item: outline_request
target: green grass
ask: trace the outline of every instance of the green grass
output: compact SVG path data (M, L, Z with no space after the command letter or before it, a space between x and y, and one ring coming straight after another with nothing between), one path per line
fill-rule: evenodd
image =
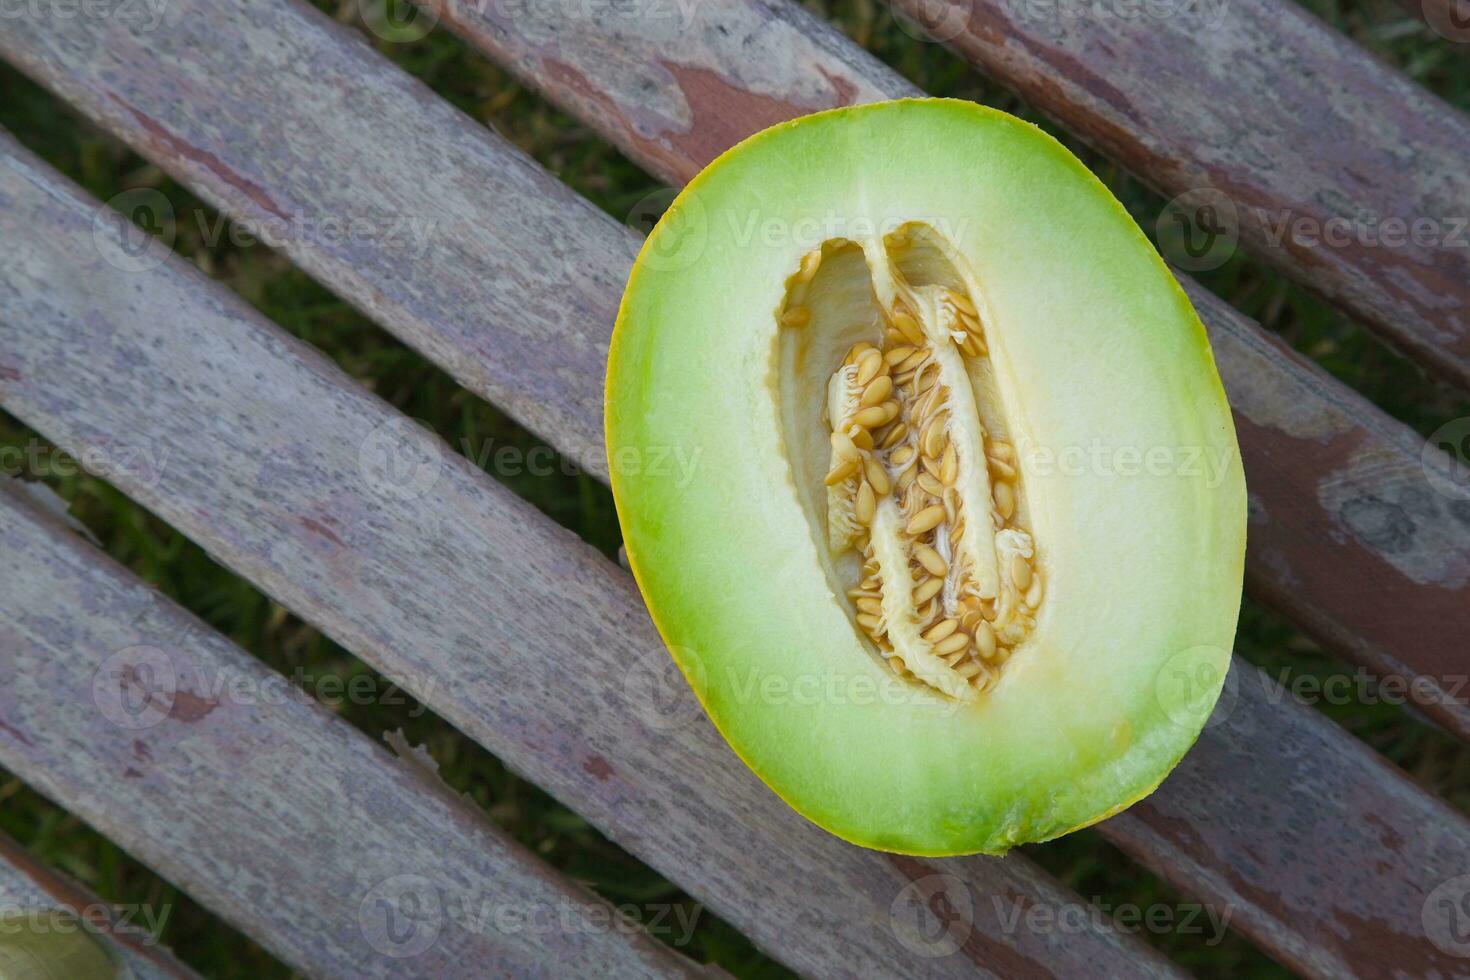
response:
M535 447L539 442L264 247L207 241L193 220L178 225L176 249L292 333L322 349L348 372L408 415L422 420L457 445ZM10 474L45 481L59 491L109 554L280 672L316 677L377 679L373 672L100 480L63 471L53 455ZM619 904L682 903L694 910L694 901L418 704L334 704L348 721L374 738L397 728L429 749L449 784L471 795L492 819L542 858ZM493 127L619 220L658 185L608 146L442 31L412 45L377 44L380 50L477 120ZM288 969L82 823L0 770L0 828L109 899L169 910L163 939L206 976L287 977ZM1340 314L1245 256L1238 255L1201 280L1348 384L1423 434L1470 410L1463 396L1434 383ZM60 107L58 102L8 68L0 68L0 124L101 200L135 186L158 188L180 215L218 216L151 165ZM1307 6L1461 109L1470 107L1470 53L1429 35L1392 2L1310 2ZM974 99L1037 119L1028 108L937 47L916 41L896 28L886 6L869 0L809 4L914 82L934 93ZM1352 702L1322 707L1329 715L1461 809L1470 803L1470 749L1397 707ZM1088 830L1026 852L1072 887L1108 907L1186 906L1189 901ZM620 540L607 488L566 467L546 476L496 477L612 557ZM1272 612L1246 602L1238 649L1267 670L1312 678L1352 671ZM1176 929L1143 936L1198 975L1269 977L1286 973L1234 933L1218 943ZM747 978L787 974L706 909L685 952ZM1109 185L1146 229L1163 203L1135 181L1072 140L1066 140ZM43 437L0 414L0 445L48 447ZM346 20L357 5L347 1L317 4Z

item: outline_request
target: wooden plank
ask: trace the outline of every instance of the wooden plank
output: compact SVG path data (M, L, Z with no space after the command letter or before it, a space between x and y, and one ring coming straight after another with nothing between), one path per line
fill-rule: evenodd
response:
M1470 541L1453 501L1427 494L1419 438L1328 377L1185 275L1180 278L1207 325L1234 408L1252 493L1249 574L1252 591L1288 611L1318 635L1384 675L1412 677L1417 666L1462 691L1470 592L1460 565ZM1324 763L1311 782L1355 806L1354 828L1372 825L1376 810L1360 811L1384 763L1310 712L1274 708L1286 695L1240 663L1245 695L1224 728L1208 732L1159 796L1102 825L1105 834L1180 886L1242 911L1239 927L1286 962L1317 975L1387 972L1403 957L1446 968L1440 949L1424 943L1421 894L1397 887L1405 914L1383 917L1381 883L1358 873L1363 856L1402 839L1341 831L1341 811L1326 819L1317 794L1258 757L1259 745L1297 746L1293 769ZM913 96L914 88L798 7L768 0L703 3L670 31L595 29L559 8L499 19L493 9L430 1L451 27L597 130L654 173L676 183L687 179L734 140L803 112L866 99ZM1433 695L1420 686L1422 707L1466 736L1465 706L1437 685ZM1344 922L1373 931L1380 956L1366 960L1341 938ZM1421 793L1410 802L1429 827L1458 817ZM1380 588L1399 596L1405 614L1362 599ZM1379 518L1402 533L1390 540L1370 525ZM1291 856L1278 866L1259 857L1270 850ZM1222 791L1241 804L1216 813ZM1329 858L1312 834L1331 840Z
M168 4L160 31L146 32L108 18L16 19L0 40L0 52L223 209L260 226L299 264L473 389L558 445L588 471L604 477L600 396L607 339L619 292L639 240L523 157L376 57L354 34L309 13L269 4L245 13L220 0ZM1283 609L1336 649L1382 675L1413 683L1418 706L1461 736L1470 739L1469 656L1458 637L1470 634L1470 583L1461 556L1470 550L1470 528L1453 500L1428 491L1418 436L1286 349L1222 301L1186 278L1185 284L1208 327L1237 418L1252 500L1248 573L1252 592ZM502 22L496 5L456 4L456 26L663 178L683 180L731 140L781 118L847 101L916 94L912 87L801 9L771 0L713 0L693 6L669 2L670 14L609 32L564 4L530 5ZM321 77L368 78L346 112ZM390 242L327 234L346 215ZM226 87L212 83L222 70L236 81ZM537 52L553 36L555 58Z
M8 558L0 574L0 662L9 681L0 701L0 759L6 768L71 810L299 970L319 976L559 976L591 969L627 977L697 977L704 973L532 856L424 769L396 759L291 684L12 493L0 488L0 526Z
M1437 798L1418 790L1404 774L1315 710L1304 706L1261 671L1236 656L1227 691L1200 740L1157 793L1099 826L1103 835L1178 887L1235 912L1231 925L1297 972L1315 977L1470 976L1470 961L1449 930L1460 914L1447 903L1470 902L1470 879L1462 878L1470 836L1464 816Z
M778 802L722 746L663 652L629 577L348 381L335 367L174 261L143 273L121 274L98 255L114 224L96 225L88 204L17 153L24 178L0 184L10 206L0 225L16 252L0 258L0 404L108 474L118 486L427 702L526 777L544 786L804 973L842 975L855 957L880 972L913 970L891 918L904 896L953 874L965 896L1022 895L1048 909L1077 907L1023 859L919 862L862 852L821 833ZM1255 723L1247 743L1229 727L1207 734L1191 757L1198 779L1170 781L1149 803L1177 839L1232 841L1238 818L1226 804L1240 782L1260 815L1246 846L1271 857L1228 870L1203 847L1178 869L1197 893L1229 905L1237 923L1285 960L1315 973L1356 976L1354 943L1382 939L1412 968L1437 962L1416 912L1445 869L1470 865L1468 825L1357 743L1295 703L1258 698L1236 710ZM1117 959L1144 956L1095 926L1079 935L1007 929L1006 906L973 900L964 953L923 964L929 976L966 972L975 962L1015 973L1118 968ZM1301 827L1331 828L1345 853L1370 854L1395 841L1395 861L1341 863L1333 850L1299 844ZM1231 766L1242 754L1253 759L1249 782ZM1289 750L1306 739L1319 746L1307 760ZM1288 786L1299 805L1288 810L1275 799ZM1146 955L1128 971L1165 969ZM1358 913L1370 899L1382 905L1372 917ZM1344 937L1344 917L1366 928ZM1103 832L1128 840L1110 821Z
M1068 16L1064 4L1015 4L1004 0L898 0L895 4L959 53L1169 197L1205 187L1220 192L1213 199L1232 202L1241 245L1283 273L1311 287L1439 375L1465 388L1470 381L1470 119L1288 0L1250 0L1127 8L1132 14Z
M1368 869L1372 874L1385 876L1367 888L1346 879L1310 847L1288 851L1300 870L1290 890L1275 893L1271 869L1257 864L1246 868L1248 887L1236 887L1231 894L1250 895L1254 904L1237 920L1265 946L1306 965L1330 961L1347 973L1350 960L1334 915L1338 909L1351 910L1362 894L1395 895L1402 913L1384 921L1387 935L1417 937L1423 959L1433 954L1409 913L1412 896L1422 896L1435 865L1428 863L1429 851L1416 855L1425 861L1406 860L1402 866ZM1369 441L1370 448L1394 447L1388 433L1407 431L1384 422L1384 429L1355 429L1353 412L1361 407L1361 400L1332 384L1296 360L1280 357L1263 335L1238 316L1224 315L1212 321L1217 351L1224 367L1227 356L1233 353L1232 395L1251 412L1309 444L1319 431L1324 439L1337 433L1332 425L1339 425ZM126 134L132 132L142 149L161 152L164 162L208 192L217 188L221 199L229 203L229 187L210 180L210 171L193 167L189 161L201 151L242 166L232 172L255 174L261 169L281 166L278 158L258 160L245 133L269 131L250 127L259 125L252 114L269 93L256 92L254 105L210 104L209 114L194 117L194 110L158 95L149 96L147 81L128 81L130 63L140 72L147 63L142 55L125 54L106 84L97 86L99 91L109 91L108 85L118 85L168 116L173 148L151 144L146 135L133 132L125 119L120 122L99 111L99 117ZM1399 776L1334 729L1330 729L1335 738L1317 773L1307 772L1301 759L1260 759L1262 777L1272 786L1298 786L1306 799L1320 801L1322 826L1333 826L1348 814L1344 804L1329 795L1317 796L1331 787L1333 774L1356 772L1369 765L1365 779L1374 807L1389 814L1400 811L1407 816L1388 819L1411 839L1408 829L1422 814L1425 797ZM412 145L455 146L455 162L470 161L475 182L490 184L492 177L473 169L487 165L481 151L492 139L479 132L465 131L463 117L453 117L442 125L419 131L418 124L434 118L428 109L397 115L382 104L374 105L375 144L364 143L360 152L333 171L358 174L358 180L333 183L372 185L372 179L354 169L361 158L373 162L374 145L394 145L397 139ZM578 254L577 271L604 269L621 250L618 243L629 238L607 232L607 221L579 227L577 240L559 239L558 257ZM1166 815L1188 827L1204 822L1195 832L1205 840L1230 830L1225 814L1217 813L1218 789L1201 796L1173 802L1167 792L1155 798L1158 805L1168 807ZM289 22L289 37L308 46L294 53L306 63L335 63L338 51L314 52L313 44L329 44L320 33L313 37L311 17ZM1279 733L1282 744L1289 744L1310 714L1295 704L1279 705L1269 702L1273 711L1265 728ZM128 48L125 36L102 48L82 44L41 46L49 58L64 58L73 48L105 62L114 47ZM782 33L766 22L759 39L741 38L730 31L728 57L739 58L738 51L765 43L778 43ZM333 262L313 242L294 243L299 259L330 271ZM189 23L200 26L201 34L190 38L191 49L201 47L209 33L201 27L215 15L209 6L195 6ZM1379 844L1360 823L1349 828L1347 841L1366 850ZM1284 821L1272 826L1265 848L1292 840L1292 825ZM520 323L522 329L536 329L537 307L532 293L527 293ZM1203 874L1193 887L1205 895L1225 894L1218 878L1209 881ZM521 198L495 202L495 206L535 211L542 202ZM66 78L54 79L59 89L86 75L88 64L77 64ZM1340 891L1319 897L1310 885L1313 880L1343 885ZM218 120L229 120L233 140L219 140L211 135ZM271 119L285 119L300 100L287 100L289 104L271 106ZM1290 454L1301 451L1296 444L1283 440L1280 465L1290 470ZM352 67L357 76L381 71L376 61L366 59ZM188 51L169 51L167 62L147 69L155 73L165 72L174 58L188 57ZM557 295L565 283L554 275L543 281L547 295ZM376 93L390 92L398 76L390 72L372 90ZM502 154L503 166L520 168L525 162L518 154ZM88 86L81 85L64 93L87 104ZM583 445L595 437L596 418L584 420L591 435L571 441ZM251 11L269 28L272 24L269 7ZM288 63L278 65L285 85L294 86ZM795 17L790 30L815 26L809 18ZM721 36L717 26L697 33L697 37ZM574 35L569 26L560 37L571 47ZM1382 417L1367 408L1369 423L1377 426ZM370 214L375 203L367 197L359 203ZM553 328L549 328L543 339L560 342ZM728 112L739 112L740 100L729 102ZM633 57L638 53L630 38L625 50ZM502 243L501 248L518 249L520 242ZM546 778L532 777L551 786L555 773ZM1278 404L1278 387L1284 387L1286 398ZM45 59L37 59L36 71L42 74ZM525 370L535 371L535 361L526 363ZM230 24L230 31L243 30L238 24ZM251 213L248 201L237 203ZM821 65L824 70L836 67L832 62ZM333 129L333 140L344 135ZM469 178L457 178L454 183L469 182ZM545 268L532 262L531 270ZM1451 829L1452 840L1461 830ZM299 179L296 188L310 182ZM517 274L529 274L523 266ZM515 280L503 285L515 288ZM337 122L324 119L323 126ZM399 288L393 281L386 288Z
M39 862L12 838L0 833L0 912L59 908L91 924L91 933L101 942L105 943L138 980L197 980L198 975L152 938L146 918L132 909L119 910L77 883ZM162 915L163 910L151 909L149 914Z
M154 247L158 264L118 269L123 238L92 202L9 141L0 156L0 369L0 402L255 583L426 702L522 775L548 789L798 971L816 976L851 976L855 963L878 975L969 976L978 968L1010 976L1075 975L1088 968L1146 976L1174 975L1167 960L1096 918L1082 901L1024 860L931 862L864 851L832 838L792 812L739 763L700 713L652 628L629 576L363 389L318 353L281 332L231 293ZM36 679L0 694L1 718L23 717L19 735L0 729L0 750L17 753L45 736L43 683L65 681L38 665ZM294 761L262 772L297 793L316 766L294 762L306 750L273 744L242 753L240 735L218 751ZM439 833L419 833L390 806L391 825L436 852L421 859L434 869L455 859ZM1032 905L1070 924L1064 929L1032 930L1009 917ZM310 796L326 809L338 793L360 802L359 792L325 780ZM247 882L259 887L287 870L252 865ZM398 793L404 807L436 805L419 787ZM119 767L131 764L125 746L104 746ZM938 926L938 936L910 928L911 915ZM946 929L945 901L964 914ZM82 789L68 782L55 796L70 800ZM182 856L204 844L191 839L173 850ZM91 649L123 648L122 636ZM341 838L358 853L362 834Z
M803 8L783 0L702 0L698 5L656 0L646 7L629 7L609 23L595 21L559 4L532 5L513 14L496 4L461 3L456 0L419 0L441 22L608 140L649 172L674 184L684 184L717 156L743 138L779 122L838 106L925 95L922 91Z
M1470 580L1462 557L1470 548L1470 527L1459 499L1432 493L1425 469L1448 473L1448 458L1422 458L1423 440L1315 367L1186 275L1180 279L1206 324L1234 410L1252 497L1247 580L1254 594L1286 612L1331 647L1415 692L1414 704L1463 738L1470 739L1470 658L1460 638L1470 632ZM450 26L663 179L682 183L734 142L775 122L836 105L922 93L811 14L783 0L713 0L688 10L681 5L630 8L623 29L583 17L567 5L551 4L505 17L497 6L430 0L429 7ZM1470 169L1454 170L1470 188Z

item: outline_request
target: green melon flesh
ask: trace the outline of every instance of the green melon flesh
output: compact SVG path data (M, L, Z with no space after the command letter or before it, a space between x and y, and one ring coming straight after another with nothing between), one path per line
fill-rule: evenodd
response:
M4 980L115 980L119 975L119 968L112 955L91 932L95 928L58 909L14 909L0 916L0 977Z
M1196 740L1225 681L1241 591L1246 514L1244 481L1230 415L1202 325L1165 265L1115 199L1067 150L1033 126L994 110L949 100L908 100L823 112L754 135L716 161L684 190L652 233L628 281L608 366L606 425L612 481L629 560L660 632L714 723L744 762L793 808L834 834L865 846L913 854L1001 853L1016 844L1047 839L1099 820L1150 793ZM880 340L893 284L947 280L967 290L984 317L989 357L973 371L975 418L950 432L960 442L998 431L1018 447L1022 522L1035 542L1035 568L1047 587L1031 626L983 692L928 683L912 671L900 677L858 623L849 589L861 559L834 546L824 476L831 462L829 381L855 340ZM821 248L823 265L806 291L812 320L798 327L780 323L803 258ZM960 494L989 502L984 466L967 468ZM915 233L934 247L902 252Z

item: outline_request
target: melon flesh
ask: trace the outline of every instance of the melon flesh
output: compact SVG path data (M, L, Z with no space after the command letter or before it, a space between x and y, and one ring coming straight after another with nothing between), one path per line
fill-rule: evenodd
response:
M913 854L997 853L1092 823L1151 793L1197 738L1226 678L1241 590L1246 519L1244 479L1231 418L1202 326L1168 269L1116 200L1067 150L1033 126L994 110L951 100L903 100L820 113L757 134L717 160L685 189L652 233L631 275L612 341L605 419L612 483L630 563L657 626L712 720L741 759L796 810L834 834L866 846ZM894 314L911 316L950 402L932 464L952 445L947 497L912 500L883 441L918 405L893 378L895 417L856 432L847 425L867 388L854 383L864 357L904 347ZM949 502L941 526L909 534L920 503ZM844 473L846 431L871 442L855 472ZM975 335L955 310L974 307Z

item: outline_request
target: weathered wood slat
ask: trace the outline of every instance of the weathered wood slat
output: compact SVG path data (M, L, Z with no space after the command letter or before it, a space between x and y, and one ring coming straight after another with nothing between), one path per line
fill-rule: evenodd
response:
M1067 5L1010 3L1005 0L896 0L896 4L959 53L1170 197L1196 188L1214 188L1234 203L1241 243L1274 267L1315 289L1432 370L1465 388L1470 381L1470 119L1289 0L1245 0L1129 8L1129 15L1067 13Z
M1370 869L1374 874L1389 874L1388 881L1374 881L1369 889L1359 881L1345 879L1330 867L1318 868L1315 852L1308 848L1299 850L1295 857L1302 862L1302 873L1292 890L1273 900L1271 875L1259 865L1248 869L1246 882L1250 887L1236 887L1235 892L1254 896L1259 900L1242 920L1253 933L1272 949L1289 951L1299 962L1312 963L1312 956L1303 951L1317 950L1321 957L1348 959L1332 917L1338 909L1352 909L1359 895L1393 893L1401 898L1423 893L1423 880L1412 880L1417 875L1429 874L1427 865L1404 862L1413 868ZM1215 323L1217 351L1221 350L1234 331L1244 336L1232 346L1244 352L1236 359L1235 396L1267 415L1277 426L1288 426L1293 433L1306 432L1309 441L1319 414L1325 413L1351 430L1351 410L1359 400L1342 389L1327 385L1317 395L1311 384L1291 383L1299 371L1310 382L1321 383L1321 377L1291 361L1282 361L1259 332L1247 329L1245 322L1237 318ZM273 172L279 161L253 159L249 141L239 134L252 131L248 106L210 104L210 113L202 122L192 119L192 109L169 122L188 131L188 141L174 133L175 146L171 155L168 146L158 147L144 134L132 129L125 119L120 122L101 111L98 116L135 140L145 151L160 152L165 163L208 193L216 193L224 205L241 208L243 213L252 214L250 201L233 199L230 184L212 179L213 169L194 167L190 161L200 145L211 147L207 152L217 159L226 155L247 173L256 174L263 168ZM1368 753L1329 727L1339 745L1321 761L1327 773L1356 772L1360 766L1368 766L1367 784L1383 779L1385 785L1373 790L1374 805L1393 812L1400 797L1410 801L1404 812L1423 816L1424 797ZM421 131L389 112L374 116L379 141L384 143L383 130L386 120L393 120L393 132L407 144L455 145L455 162L471 161L471 172L484 165L483 150L487 139L478 134L458 133L444 127ZM1167 819L1180 820L1187 826L1198 819L1210 825L1195 831L1201 839L1209 839L1230 829L1225 815L1213 812L1217 794L1211 791L1198 799L1171 803L1167 792L1158 798L1160 805L1168 805ZM607 244L600 250L593 248L579 255L575 270L606 268L608 255L618 255L618 242L627 239L585 228L582 242L589 237ZM1310 714L1293 704L1273 709L1269 726L1286 745L1295 736L1296 726L1313 724ZM291 242L298 257L305 263L330 272L339 260L314 241ZM1302 784L1292 763L1284 769L1265 759L1260 770L1267 784L1278 786ZM1392 935L1416 937L1415 919L1406 912L1384 922ZM1287 389L1297 403L1274 407L1269 399L1263 407L1260 401L1272 395L1271 386L1282 378L1284 370ZM1315 874L1320 881L1340 884L1342 894L1319 898L1305 883ZM237 137L234 142L214 140L212 120L233 119L231 130ZM539 309L527 304L522 310L521 329L534 330ZM1322 823L1333 827L1343 813L1328 801L1320 815ZM1368 848L1377 844L1360 825L1351 829L1353 843ZM553 276L545 281L546 295L561 295L564 291L562 280ZM314 43L304 23L292 23L292 38ZM1287 842L1290 838L1290 825L1284 822L1276 826L1273 841ZM1197 883L1195 887L1211 894L1223 893L1219 881ZM334 63L335 54L301 53L316 63ZM777 44L782 35L767 23L762 39ZM590 436L572 439L574 445L596 440L595 420L588 420ZM559 259L576 252L576 245L559 238L558 243L568 248L557 253ZM373 147L366 144L348 168L354 172L358 157L372 157ZM373 91L380 93L390 91L396 82L386 77ZM181 108L168 101L158 101L159 113L176 111ZM349 202L360 206L363 213L373 214L374 200ZM277 119L290 112L292 106L274 106L271 118ZM537 209L539 201L515 200L516 208ZM560 341L553 324L543 336L547 342ZM373 71L373 63L365 62L352 69L356 72ZM1379 444L1393 445L1386 435L1368 436ZM750 39L732 38L732 45L750 47ZM505 166L522 166L522 158L512 155ZM107 51L87 48L88 54L105 59ZM1305 781L1315 786L1324 781L1326 777L1320 774ZM737 112L740 101L737 97L729 105L729 112ZM403 288L397 280L386 283L388 290ZM187 56L187 52L169 52L169 59ZM489 184L493 178L481 174L474 179ZM511 241L500 246L514 250L520 243ZM1309 791L1302 793L1309 800L1318 800L1317 794ZM79 91L80 100L86 105L86 86ZM1298 915L1296 908L1313 910L1307 915ZM147 95L135 86L128 89L135 94ZM418 112L415 118L421 121L430 113ZM452 124L462 129L464 122L460 117ZM188 147L193 153L178 153L179 147ZM1408 878L1393 880L1393 875L1406 873ZM1405 817L1402 826L1412 825L1412 818ZM58 79L56 85L64 88L67 79ZM196 10L192 24L203 19ZM1284 465L1289 462L1289 453L1283 452ZM1407 910L1410 905L1400 901L1399 906ZM535 364L526 364L526 370L534 370ZM801 18L791 22L801 27ZM532 260L529 267L541 268ZM570 31L563 36L570 43ZM124 38L117 43L127 46ZM362 183L372 183L365 176ZM636 54L630 42L629 51Z
M225 210L283 236L275 242L298 263L470 387L552 440L588 471L604 476L600 395L607 336L637 237L379 59L355 35L294 8L260 5L249 12L195 0L167 5L161 30L146 33L109 18L14 20L0 40L1 52ZM1458 637L1470 634L1470 581L1461 556L1470 550L1470 527L1450 500L1431 492L1423 476L1418 436L1285 349L1222 301L1186 278L1184 282L1208 326L1236 414L1252 497L1249 566L1250 587L1349 656L1385 676L1415 678L1420 707L1463 737L1470 738L1470 713L1463 682L1470 660ZM505 21L477 18L481 5L457 4L457 27L594 125L636 160L667 179L682 180L736 138L776 120L846 101L917 94L911 86L802 10L773 0L713 0L693 6L669 2L669 18L643 18L625 28L571 16L577 5L526 5ZM345 215L399 243L326 234ZM364 77L347 112L320 80ZM537 46L554 36L554 58ZM226 68L234 84L212 84Z
M1289 350L1208 290L1180 276L1211 334L1217 361L1235 411L1251 496L1248 572L1251 591L1287 612L1326 642L1379 674L1413 683L1418 706L1464 738L1470 738L1470 655L1459 638L1470 634L1470 576L1463 557L1470 549L1470 524L1456 500L1434 494L1424 476L1420 438ZM918 90L828 26L785 0L711 0L690 9L670 3L663 18L631 8L623 22L579 18L574 5L549 4L502 17L497 6L433 0L434 8L457 31L598 131L651 172L675 183L685 181L734 141L782 119L851 102L918 95Z
M97 928L92 932L100 942L107 943L132 972L136 980L198 980L198 974L174 957L168 949L151 942L144 928L146 924L129 910L116 915L114 907L80 885L42 864L10 837L0 834L0 911L58 908L85 919Z
M520 771L585 813L624 845L680 881L782 958L811 973L843 974L855 957L901 973L911 967L883 925L897 902L936 872L958 875L979 896L1022 894L1052 909L1069 901L1023 860L920 862L863 853L814 830L758 785L717 740L663 653L629 578L442 446L345 382L340 372L193 273L178 273L171 262L149 274L123 274L105 264L88 206L27 163L27 180L5 194L12 207L3 231L17 249L1 266L0 403L84 459L88 453L116 484L425 700ZM1355 962L1336 918L1371 899L1384 904L1373 924L1404 949L1410 965L1433 958L1413 912L1439 869L1470 863L1466 823L1306 708L1257 700L1236 709L1268 735L1241 745L1230 729L1208 734L1191 757L1200 779L1167 783L1149 802L1176 839L1233 840L1236 816L1220 802L1248 789L1262 816L1250 845L1274 856L1232 872L1203 850L1183 869L1195 891L1234 902L1237 921L1291 962L1350 976ZM1058 935L1005 929L1007 905L976 902L968 957L1008 973L1089 968L1137 953L1107 934ZM1324 849L1297 844L1303 826L1331 828L1347 854L1393 847L1392 861L1345 865ZM1322 743L1311 760L1262 751L1306 740ZM924 964L933 976L965 971L971 964L963 955ZM1238 789L1229 763L1243 754L1260 756ZM1291 786L1298 806L1287 811L1273 797Z
M1430 892L1466 871L1467 824L1463 815L1418 789L1398 770L1319 713L1300 704L1262 672L1236 656L1227 691L1206 732L1157 793L1099 826L1103 835L1178 887L1235 912L1231 924L1295 971L1315 977L1470 976L1470 962L1427 938L1432 934L1443 943L1459 913L1438 901L1458 902L1470 896L1470 883L1452 884L1431 901Z
M695 977L704 973L526 852L425 770L396 759L278 675L96 551L76 534L0 488L0 528L8 557L0 571L0 655L8 687L0 697L0 759L8 769L67 807L298 969L317 976L562 976L596 970L626 977ZM52 269L51 288L65 288L65 270Z
M786 0L709 0L687 5L669 0L595 20L558 5L534 5L525 11L449 0L417 0L441 22L611 142L652 174L681 185L739 140L781 121L840 106L925 94L812 13Z
M317 352L280 331L227 291L172 256L143 271L123 272L119 229L89 201L11 142L0 161L0 402L242 574L414 693L520 773L551 791L793 967L814 976L850 976L856 963L878 975L967 976L980 968L1008 976L1074 975L1083 970L1169 976L1174 968L1150 949L1089 917L1082 902L1026 861L929 862L862 851L827 835L792 812L740 764L701 715L655 634L628 575L353 382ZM20 717L19 734L0 729L0 751L24 756L25 740L62 736L77 723L44 718L45 691L31 690L52 672L39 669L36 682L0 694L5 719ZM914 909L942 906L946 896L973 911L953 932L954 955L932 956L935 941L905 926ZM315 768L305 748L263 746L281 765L263 768L294 792ZM1050 931L1015 927L1008 917L1031 904L1084 926ZM334 778L308 794L325 809L341 794L360 802L358 791ZM442 855L423 859L432 868L454 859L437 834L405 831ZM247 877L259 885L290 873L261 863ZM207 842L186 840L175 849L178 861ZM81 788L68 783L54 795L69 801ZM198 884L180 869L176 879L192 892ZM83 801L82 813L96 820L100 807ZM117 649L123 637L88 649Z
M1427 494L1417 436L1317 370L1187 276L1180 279L1208 325L1236 416L1252 490L1250 581L1254 592L1281 606L1322 637L1384 675L1412 676L1418 667L1463 688L1465 652L1458 644L1470 607L1461 557L1470 546L1466 523L1450 501ZM777 0L718 0L681 13L688 18L662 32L639 10L637 30L586 24L559 7L500 19L493 9L428 0L451 27L596 129L656 175L681 183L738 138L800 113L868 99L919 94L907 83L803 10ZM1338 768L1342 732L1317 718L1267 707L1285 697L1254 670L1244 669L1246 695L1226 731L1208 733L1163 794L1103 825L1103 832L1178 884L1245 912L1239 926L1280 957L1307 972L1341 976L1348 961L1365 976L1399 967L1397 956L1445 966L1438 950L1424 944L1415 890L1401 891L1405 914L1386 917L1372 876L1316 876L1302 867L1287 867L1290 884L1275 884L1282 869L1260 861L1261 847L1299 855L1319 849L1307 827L1334 840L1332 862L1339 871L1357 866L1377 843L1373 836L1341 837L1335 815L1324 821L1313 794L1283 796L1280 772L1245 749L1265 744L1318 747L1296 755L1296 765L1333 758L1315 778L1347 801L1363 801L1382 760L1360 751L1362 769ZM1367 962L1339 939L1344 921L1375 930L1381 958ZM1442 690L1422 706L1466 736L1465 708ZM1381 587L1404 600L1405 615L1362 602ZM1437 801L1415 799L1430 823L1448 813ZM1222 792L1243 804L1225 813L1211 812ZM1331 913L1312 896L1330 888ZM1324 913L1310 923L1297 918L1301 908Z

